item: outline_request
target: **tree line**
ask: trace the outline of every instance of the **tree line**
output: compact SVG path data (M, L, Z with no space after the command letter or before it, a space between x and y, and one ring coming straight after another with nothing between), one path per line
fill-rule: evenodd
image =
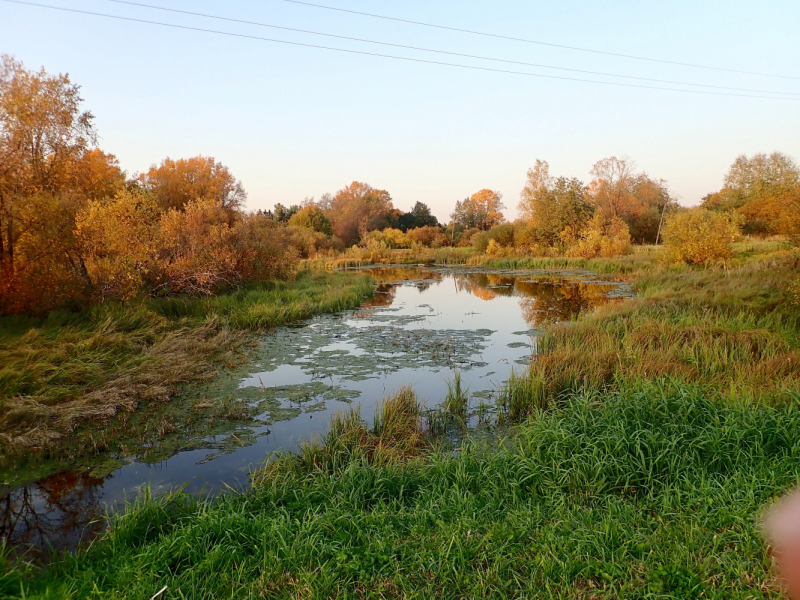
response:
M520 199L518 220L508 223L501 193L487 188L455 203L449 224L440 224L427 205L418 201L408 213L396 208L389 192L360 181L289 207L277 204L272 211L246 212L246 190L227 167L210 157L166 158L143 173L127 176L115 156L98 149L93 114L83 109L80 88L66 75L29 70L11 56L3 56L0 62L0 313L41 313L55 307L113 300L127 301L139 295L210 294L271 278L289 276L298 260L357 248L386 251L398 248L461 246L494 255L522 254L544 256L613 256L628 253L632 244L652 244L667 241L675 260L705 263L724 256L739 233L800 237L800 169L790 157L779 153L737 158L724 179L724 188L705 197L700 208L687 211L679 206L665 182L638 171L631 159L608 157L592 166L590 181L551 175L548 163L539 159L529 171Z

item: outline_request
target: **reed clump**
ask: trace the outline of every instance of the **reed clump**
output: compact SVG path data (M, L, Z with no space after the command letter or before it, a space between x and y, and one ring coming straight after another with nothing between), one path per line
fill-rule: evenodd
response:
M282 456L270 462L253 477L257 484L288 472L322 472L330 474L338 473L354 463L379 466L403 463L423 455L431 448L422 417L422 407L414 391L409 387L404 387L381 401L377 406L372 427L365 422L358 407L334 415L328 432L321 441L306 443L298 454Z

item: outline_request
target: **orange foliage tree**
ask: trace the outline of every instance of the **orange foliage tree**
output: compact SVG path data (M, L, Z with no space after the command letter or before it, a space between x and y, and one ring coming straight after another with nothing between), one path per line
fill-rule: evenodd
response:
M749 158L744 155L737 157L725 177L724 182L725 187L719 192L705 196L702 203L703 208L718 211L734 211L744 218L743 228L746 233L766 235L786 232L785 219L792 219L786 213L786 203L791 201L800 186L800 168L791 157L775 151L771 155L757 154Z
M139 181L144 188L154 194L164 209L181 208L196 200L212 200L228 211L234 211L242 208L246 200L246 194L241 183L234 178L229 169L211 157L198 156L193 158L174 160L166 157L158 166L153 166L145 173L139 176Z
M589 186L589 195L596 208L608 216L621 218L628 226L633 241L654 243L658 235L662 214L678 208L677 201L671 197L666 182L662 180L655 180L643 173L637 173L633 162L627 158L620 159L613 156L598 161L590 172L594 177Z
M367 184L355 181L348 186L338 191L336 195L326 201L327 215L332 225L333 233L349 246L357 243L367 232L384 228L391 224L393 207L392 199L388 191L376 189Z
M455 224L465 229L474 228L485 231L506 221L502 212L505 208L502 202L502 196L499 192L488 189L484 189L464 200L456 203L452 218Z
M241 210L246 197L243 187L224 166L208 156L176 161L167 159L134 182L128 182L115 157L95 148L96 136L90 112L81 110L80 88L66 76L30 71L12 57L4 56L0 65L0 313L41 313L65 303L81 304L89 301L126 300L142 294L207 294L247 282L289 274L297 257L287 228Z

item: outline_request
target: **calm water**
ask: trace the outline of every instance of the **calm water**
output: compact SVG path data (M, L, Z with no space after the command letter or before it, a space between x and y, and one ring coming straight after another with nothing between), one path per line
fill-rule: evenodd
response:
M405 267L368 269L378 283L375 296L358 310L316 317L298 326L281 328L265 336L253 362L208 384L186 390L203 403L245 402L257 419L244 425L233 425L216 435L199 438L190 431L178 432L182 438L165 461L148 462L141 452L138 457L109 457L117 468L100 474L85 464L0 495L0 534L18 546L70 548L103 528L101 516L126 499L134 499L142 485L150 485L154 495L184 485L189 493L246 487L250 471L275 450L296 451L300 444L324 433L333 413L358 404L367 423L372 421L377 400L408 384L428 406L434 406L446 395L447 383L457 369L470 393L470 425L476 425L479 412L493 411L498 390L513 368L522 369L535 349L538 329L549 322L570 320L582 312L628 296L624 286L597 280L588 272L496 271L464 268Z

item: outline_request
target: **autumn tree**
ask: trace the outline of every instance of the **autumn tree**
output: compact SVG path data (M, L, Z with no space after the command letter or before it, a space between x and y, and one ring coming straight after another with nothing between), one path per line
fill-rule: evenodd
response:
M738 192L744 199L749 200L766 197L776 197L789 191L800 182L800 168L792 158L780 152L775 152L769 155L761 153L749 158L745 154L737 157L725 177L724 182L725 188Z
M575 240L591 218L595 210L588 198L588 191L583 182L575 178L569 179L565 177L554 178L549 175L549 164L545 161L537 160L536 165L528 171L528 179L521 193L521 199L519 207L520 218L526 223L520 237L524 245L531 247L552 248Z
M502 202L502 195L498 192L487 189L483 189L464 200L456 203L452 218L454 223L464 229L475 228L484 231L506 221L502 212L505 208Z
M49 203L59 195L75 163L96 140L91 113L81 111L80 87L72 83L68 75L50 75L43 69L37 72L26 70L23 64L4 54L0 68L0 264L6 285L14 278L16 263L20 257L15 254L15 246L27 228L33 226L25 217L37 214L35 203L43 199Z
M355 182L338 191L336 195L330 199L327 215L331 222L334 234L349 246L358 242L367 232L387 227L390 223L391 214L394 209L391 196L387 191L376 189L365 183Z
M590 172L594 177L589 186L589 196L596 208L607 216L620 218L628 225L632 239L641 242L655 243L663 213L673 210L678 206L676 200L671 197L665 180L655 180L643 173L636 173L634 162L627 158L619 159L613 156L598 161Z
M289 226L306 228L323 234L327 236L332 236L333 234L331 223L322 210L315 206L311 205L302 209L289 219Z
M757 154L750 158L744 155L737 157L725 177L723 189L716 193L705 196L702 203L703 208L718 211L734 211L744 218L744 231L748 233L761 234L781 233L784 228L782 224L785 203L784 198L792 195L793 191L800 186L800 168L793 159L782 153L775 152L770 155Z
M96 148L92 148L85 151L80 158L72 163L68 176L70 180L68 186L79 195L87 200L99 200L112 198L126 187L126 176L120 167L117 159L114 155L106 153Z
M215 200L224 210L233 211L243 208L246 198L246 193L240 181L237 181L228 168L211 157L198 156L193 158L176 160L165 158L159 166L154 165L145 173L139 176L139 181L143 188L155 195L163 209L182 208L190 202L197 200Z

